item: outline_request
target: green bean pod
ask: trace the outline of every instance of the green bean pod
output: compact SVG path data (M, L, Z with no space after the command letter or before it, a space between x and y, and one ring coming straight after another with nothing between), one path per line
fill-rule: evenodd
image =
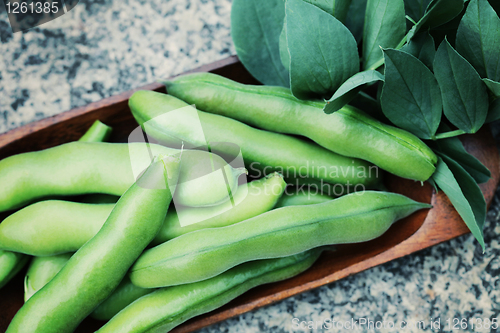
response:
M301 273L309 268L314 263L323 249L315 249L306 252L277 259L271 259L251 262L240 265L210 279L195 283L164 288L140 298L120 312L114 317L97 332L101 333L128 332L144 333L149 332L167 332L189 319L196 316L213 310L222 306L250 289L263 284L275 282L290 278Z
M436 155L419 139L411 133L382 123L353 107L347 106L332 114L325 114L323 110L324 102L297 100L287 88L279 87L244 85L211 73L194 73L165 82L169 93L202 110L236 119L251 125L271 131L305 136L326 148L337 153L366 160L400 177L423 181L427 180L434 172L437 159Z
M39 201L22 209L6 218L0 225L0 249L8 250L35 256L49 256L76 251L95 235L99 231L114 207L114 204L89 204L55 200ZM180 235L196 230L212 227L218 227L236 223L268 211L273 208L285 189L286 185L280 174L272 174L265 178L248 183L239 187L233 198L233 202L226 202L218 206L206 207L181 207L182 211L181 219L186 225L182 225L172 204L170 207L162 227L151 244L157 245Z
M300 180L352 185L360 184L370 187L378 182L378 168L365 161L340 155L330 151L310 141L287 135L256 129L234 119L191 109L188 104L172 96L152 91L137 91L131 97L129 101L130 108L135 118L148 135L168 146L177 147L184 143L188 143L195 147L211 145L211 151L221 155L234 155L235 145L240 149L247 168L259 178L262 173L267 174L274 171L282 173L287 181L294 184ZM196 112L203 131L202 135L193 129L193 117L192 112ZM170 113L170 111L187 108L186 110Z
M226 202L218 206L194 208L184 207L181 216L185 225L181 225L179 218L173 207L170 207L164 225L153 241L151 245L157 245L184 234L201 229L219 227L230 225L250 218L266 212L273 208L285 190L286 185L281 174L273 173L259 180L253 181L239 187L233 198L233 202ZM193 221L202 221L196 223L188 224Z
M24 296L25 302L34 294L52 280L70 259L73 253L67 253L59 255L43 257L35 257L33 258L25 278L25 292ZM154 291L156 289L147 289L138 287L132 284L129 278L126 275L114 292L94 310L91 315L94 318L100 320L109 320L117 313L137 299L145 295Z
M57 333L70 332L103 301L108 297L119 284L133 263L158 232L164 220L172 195L169 187L177 182L181 162L177 158L167 157L154 161L134 184L123 194L98 234L75 253L63 268L48 284L33 295L17 313L7 329L7 333L17 332L21 333L34 332L41 333L52 332Z
M35 256L50 256L70 252L75 252L88 241L95 236L102 226L115 206L114 204L88 204L55 200L49 200L35 203L20 210L6 218L0 225L0 249L8 250Z
M34 257L31 262L25 278L24 291L24 298L25 302L35 294L39 290L52 280L57 273L64 267L73 254L72 252L58 255L43 257Z
M29 257L23 254L18 253L4 250L0 250L0 289L7 284L25 265L29 261Z
M241 263L253 260L281 257L298 253L318 246L368 241L381 235L396 221L430 205L416 202L399 194L384 192L367 191L362 193L354 193L320 204L279 208L230 226L195 231L176 238L144 252L131 269L130 274L131 281L137 286L145 288L163 287L200 281L215 276Z
M66 196L99 193L121 196L135 181L133 170L138 174L150 164L150 155L167 154L176 154L180 151L158 145L140 143L120 144L93 142L72 142L44 150L14 155L0 161L0 183L2 187L0 194L0 212L18 208L48 196ZM200 199L199 205L217 204L229 200L228 187L233 191L237 185L237 178L245 171L234 169L217 155L206 152L184 150L183 161L176 203L194 206ZM220 182L220 173L215 172L200 178L212 164L219 167L223 165L228 183Z
M306 190L300 189L295 192L287 193L287 191L282 195L276 204L275 208L279 208L289 206L307 205L323 203L329 201L334 200L334 198L317 192L310 192Z
M93 124L86 132L78 141L83 142L103 142L107 141L112 132L112 128L104 124L100 121L96 120Z
M175 203L187 206L196 207L205 207L214 206L230 200L238 186L238 178L247 172L245 168L234 168L223 159L217 155L205 151L193 150L183 151L182 166L180 170L179 179L174 197Z

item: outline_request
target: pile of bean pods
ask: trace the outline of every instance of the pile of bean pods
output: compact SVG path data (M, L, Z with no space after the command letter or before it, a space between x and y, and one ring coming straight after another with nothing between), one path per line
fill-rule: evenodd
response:
M97 121L80 140L44 150L11 156L0 161L0 211L10 214L0 223L0 288L20 272L24 272L25 302L12 321L6 332L73 332L87 316L106 322L98 332L166 332L190 318L218 308L253 287L290 278L308 269L324 250L332 251L332 245L364 242L380 236L396 221L430 205L414 201L402 195L383 191L382 170L413 180L424 181L434 172L437 158L425 144L412 134L380 122L352 107L327 116L319 103L296 100L287 89L259 86L246 86L216 75L204 73L183 76L166 83L169 94L138 90L129 100L129 106L148 142L106 143L112 129ZM241 166L233 164L239 157Z

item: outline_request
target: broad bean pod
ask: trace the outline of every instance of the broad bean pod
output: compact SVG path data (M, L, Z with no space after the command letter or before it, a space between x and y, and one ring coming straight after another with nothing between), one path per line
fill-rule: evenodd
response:
M152 144L137 143L121 144L94 142L72 142L44 150L14 155L0 161L0 183L2 187L0 194L0 212L18 208L48 196L67 196L94 193L100 193L121 196L135 181L132 167L139 172L143 170L150 164L149 150L153 156L160 154L178 154L179 150ZM237 185L237 178L246 171L234 169L217 155L202 151L191 151L185 150L176 200L180 204L203 206L221 203L229 199L227 183L220 182L220 174L216 172L204 177L200 177L213 164L219 167L223 166L230 189L234 190Z
M287 182L294 184L298 182L302 183L310 181L352 185L360 184L370 187L378 182L379 169L365 161L340 155L330 151L308 140L277 133L256 129L234 119L191 109L189 105L179 99L169 95L151 91L137 91L131 97L129 101L130 108L135 118L148 135L168 146L177 147L186 142L195 147L211 146L211 151L221 155L234 155L235 145L240 149L247 168L258 176L262 173L269 173L275 171L283 173ZM199 119L203 133L199 133L193 130L193 123ZM198 119L194 119L193 112L197 112ZM188 108L182 111L172 112L183 108Z
M248 124L271 131L305 136L322 146L337 153L370 161L381 168L401 177L425 182L434 172L438 157L422 141L409 132L381 123L354 107L346 106L329 116L322 111L325 102L297 100L291 93L289 89L281 87L244 85L211 73L195 73L176 78L165 83L168 93L181 99L190 104L195 104L199 109L239 120Z
M147 288L162 287L195 282L213 277L241 263L253 260L280 257L294 254L323 245L364 242L380 236L396 221L430 205L416 202L402 195L385 192L366 191L360 194L354 193L320 204L279 208L230 226L200 230L183 235L145 251L130 270L131 281L137 286Z
M172 194L169 187L177 182L180 169L180 159L172 157L163 157L154 161L131 187L123 194L98 234L73 255L60 272L44 287L32 296L17 313L7 329L7 333L17 332L21 333L34 332L41 333L52 332L57 333L70 332L103 301L108 297L119 284L132 264L151 241L159 230L164 220Z
M0 250L0 288L6 285L29 261L29 257L23 254L18 253L4 250Z
M0 249L3 249L36 256L50 256L63 253L76 251L99 231L113 209L115 204L92 204L80 203L57 200L47 200L38 202L22 209L6 218L0 225ZM196 230L212 227L219 227L236 223L268 211L273 208L285 189L286 184L280 174L272 174L264 178L239 186L233 198L234 205L230 202L226 202L220 205L209 207L181 207L183 223L199 222L182 226L173 205L170 207L162 227L151 244L157 245L180 235Z
M73 254L67 253L59 255L42 257L34 257L32 260L25 278L25 293L24 298L26 302L29 298L53 279L69 260ZM132 284L129 278L125 276L118 286L109 297L105 300L91 313L91 317L100 320L109 320L117 313L137 299L149 293L155 291L155 289L147 289L138 287Z
M167 332L189 319L193 317L210 311L220 307L250 289L263 284L275 282L290 278L301 273L309 268L316 261L323 249L316 249L305 252L277 259L272 259L249 262L233 268L219 275L207 280L191 284L175 286L158 290L137 300L121 311L99 330L98 333L131 332L141 333L152 332Z

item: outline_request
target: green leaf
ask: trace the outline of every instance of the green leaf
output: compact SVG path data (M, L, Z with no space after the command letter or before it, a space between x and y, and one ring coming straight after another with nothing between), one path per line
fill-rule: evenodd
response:
M489 170L477 159L466 151L462 143L459 138L453 137L455 138L450 138L439 140L435 142L438 151L460 164L474 179L478 183L485 183L491 178L491 174Z
M415 33L426 30L435 28L448 22L460 14L464 6L464 0L432 0L427 7L424 15L417 23L415 27Z
M491 92L492 92L495 97L500 98L500 82L498 82L488 79L483 79L483 81Z
M289 86L289 80L288 71L283 65L280 60L279 43L279 36L283 25L283 21L285 10L283 0L233 0L231 15L231 33L237 54L240 60L245 67L256 79L264 84L270 85Z
M363 34L364 21L367 2L367 0L352 0L348 12L345 24L351 32L355 38L358 44L361 41Z
M383 58L383 54L381 48L396 48L405 36L406 26L404 4L403 0L368 0L366 9L363 36L363 70L376 69Z
M394 124L424 139L433 139L440 123L442 112L442 104L440 90L437 82L432 73L423 63L413 56L405 52L391 49L384 50L385 60L385 81L381 96L381 103L382 109L386 117Z
M480 244L484 251L485 247L483 230L486 214L486 203L482 193L479 187L474 180L460 165L444 155L439 158L435 173L431 177L438 186L448 197L450 201Z
M485 123L489 123L500 119L500 98L495 99L490 105L487 118Z
M474 133L481 128L487 116L489 103L486 88L480 77L472 66L460 55L456 51L445 39L439 47L436 53L434 65L435 76L440 86L443 102L444 114L453 125L468 133Z
M431 71L436 51L434 41L431 35L427 32L422 32L424 33L417 34L413 39L400 50L409 53L417 58L425 64Z
M317 7L300 0L286 0L286 30L287 42L290 58L290 86L295 97L305 99L317 97L329 97L346 80L359 70L359 58L355 39L346 27L338 20Z
M500 19L489 4L487 0L471 0L458 28L456 40L456 49L464 58L468 60L482 77L491 79L493 81L500 81Z
M354 99L358 93L364 85L378 81L384 81L384 76L378 72L374 70L369 70L357 73L344 82L331 98L327 102L324 108L324 113L330 114L337 111Z
M335 16L339 21L344 22L346 18L351 1L352 0L304 0L304 1L314 5L328 13Z
M429 4L431 0L404 0L406 14L416 22L418 22L423 16L427 7Z

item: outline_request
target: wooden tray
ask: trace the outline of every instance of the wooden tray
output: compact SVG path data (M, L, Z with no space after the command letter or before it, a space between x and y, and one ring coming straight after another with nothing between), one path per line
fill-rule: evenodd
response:
M423 184L391 176L386 179L387 186L392 191L404 194L418 201L432 203L433 209L420 211L394 225L381 238L361 244L340 246L335 253L325 253L309 270L294 278L281 282L258 287L236 299L220 309L192 319L175 329L174 332L190 332L240 314L341 279L345 277L465 234L469 231L446 197L442 192L435 194L428 183ZM127 106L127 100L134 91L130 91L15 129L0 136L0 159L18 153L43 149L78 139L97 118L115 129L111 141L116 142L125 141L130 131L137 126ZM489 206L499 181L499 157L497 147L489 129L484 129L474 135L462 136L467 150L483 162L492 171L492 180L480 186ZM22 276L18 276L0 291L0 332L4 332L12 318L23 303ZM235 57L231 57L205 66L193 71L208 71L219 74L243 83L256 83ZM93 332L103 323L87 319L80 326L76 332ZM140 88L165 92L165 87L157 82Z

